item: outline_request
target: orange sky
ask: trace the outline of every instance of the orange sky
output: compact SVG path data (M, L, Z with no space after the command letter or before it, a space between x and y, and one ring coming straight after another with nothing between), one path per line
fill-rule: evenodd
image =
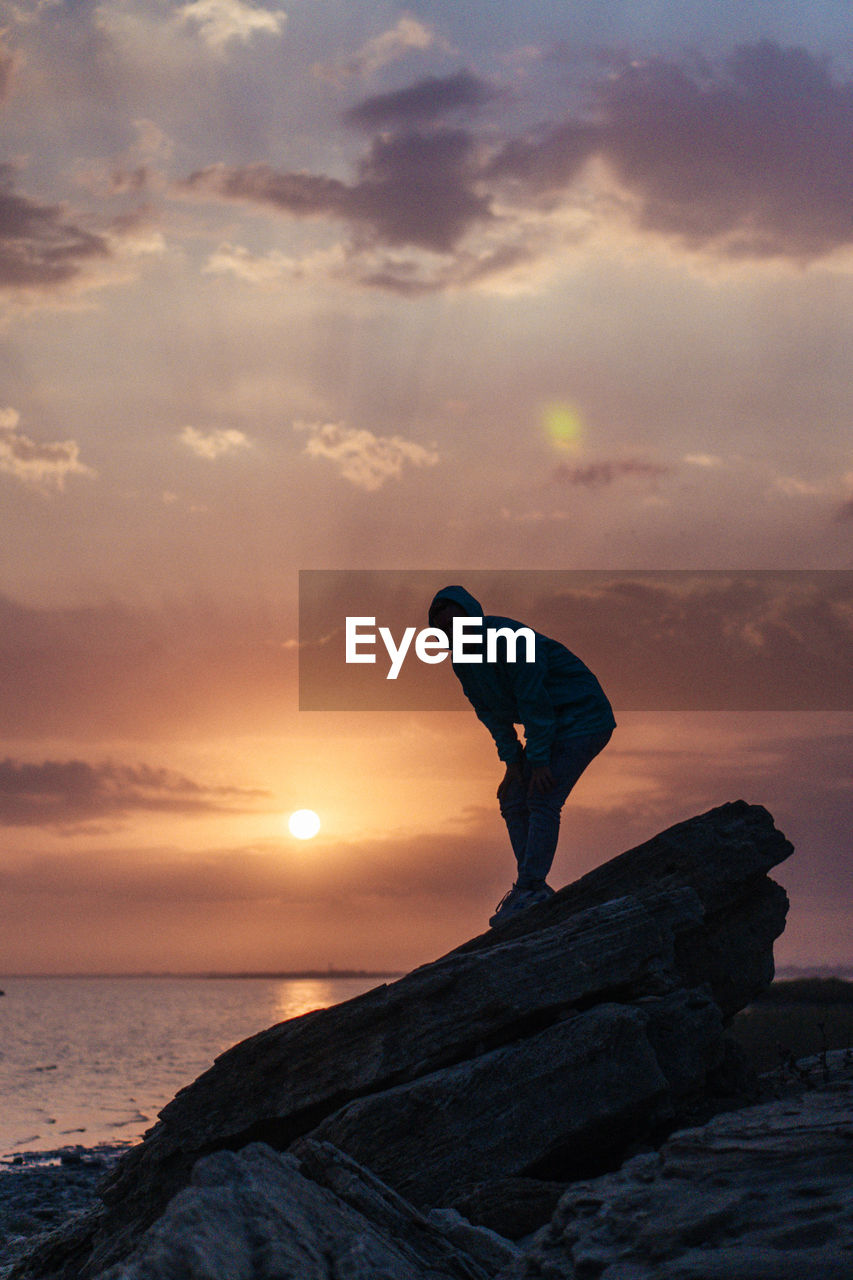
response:
M629 570L850 570L853 518L850 379L853 73L848 4L587 3L368 3L358 0L50 0L25 6L0 0L0 100L6 143L0 187L0 488L4 533L0 555L0 914L0 971L218 970L419 964L481 929L514 871L493 798L500 770L490 738L466 710L298 711L298 571L308 569L425 570L424 594L469 572L608 570L616 587L566 605L531 589L520 600L524 618L575 647L611 691L620 728L568 804L553 882L562 883L668 824L738 796L767 805L798 851L778 875L793 897L790 924L776 951L783 963L850 964L850 592L842 575L833 589L709 592L687 618L670 588L629 595ZM321 814L322 834L306 843L287 834L286 815L302 806ZM730 700L702 700L725 669L736 676ZM757 653L781 696L755 698ZM498 589L487 610L512 611Z

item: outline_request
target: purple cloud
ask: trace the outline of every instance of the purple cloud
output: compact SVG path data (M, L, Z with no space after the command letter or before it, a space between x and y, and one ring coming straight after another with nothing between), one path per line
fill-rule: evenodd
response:
M409 127L430 122L449 112L481 106L499 97L500 93L478 77L464 70L448 77L429 77L401 90L368 97L345 113L345 119L349 123L369 130L394 127Z
M779 254L807 260L849 243L853 235L853 84L832 79L827 62L801 49L784 49L768 40L739 48L717 72L705 67L690 72L660 59L629 65L599 88L597 121L570 120L551 125L523 139L508 142L493 158L488 171L492 179L514 179L531 193L555 192L571 183L586 160L596 155L609 163L619 182L637 199L639 227L673 234L692 247L714 247L732 256L763 258Z
M669 467L654 463L631 459L623 460L604 460L581 465L570 466L566 464L559 465L553 473L556 480L590 488L599 488L611 485L620 478L628 476L637 476L642 478L657 479L669 473Z
M20 763L11 759L0 760L0 826L62 826L122 817L133 811L172 813L218 812L249 807L247 802L263 793L227 787L207 788L179 774L143 765L133 767L108 763L95 766L80 760Z
M93 258L107 256L107 246L103 238L86 231L67 221L60 206L43 204L13 191L13 171L10 165L0 165L0 286L23 287L60 285L77 275L85 263Z
M187 190L268 205L296 217L324 216L344 220L357 232L388 246L410 245L448 253L473 224L491 218L489 197L475 190L476 170L472 138L466 131L441 129L429 132L410 132L375 139L358 169L357 179L352 185L320 175L277 171L263 164L232 168L217 164L192 174L186 184Z

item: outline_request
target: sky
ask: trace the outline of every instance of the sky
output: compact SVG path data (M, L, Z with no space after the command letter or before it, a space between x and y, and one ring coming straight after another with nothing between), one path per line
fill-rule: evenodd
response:
M409 571L405 610L388 596L396 628L450 580L483 585L488 613L519 611L580 654L611 692L619 728L567 803L552 882L558 886L671 824L737 797L766 805L797 851L777 873L792 901L776 960L787 965L850 965L851 698L853 475L849 365L853 321L853 45L847 0L520 0L515 4L356 0L0 0L0 501L4 535L0 547L0 972L269 971L330 966L406 970L481 932L515 870L493 796L501 771L491 739L460 700L449 667L432 671L436 701L387 709L299 710L299 571ZM286 818L296 808L316 809L322 832L309 842L290 836ZM577 572L605 573L593 590Z

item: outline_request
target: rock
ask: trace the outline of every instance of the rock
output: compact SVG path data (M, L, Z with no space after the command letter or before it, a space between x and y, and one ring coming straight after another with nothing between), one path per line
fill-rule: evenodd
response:
M686 887L694 892L701 907L701 924L677 931L676 957L685 986L710 981L715 999L727 1019L773 981L772 941L783 931L788 899L782 889L765 874L792 853L792 846L774 826L765 808L736 801L674 826L594 870L541 905L510 920L499 929L478 937L459 948L457 954L490 948L569 918L586 908L627 895L640 901L676 898Z
M614 1168L641 1143L659 1143L708 1093L706 1085L723 1066L723 1024L773 977L772 943L784 926L787 896L765 873L792 851L765 809L738 801L684 822L591 873L542 904L398 981L340 1005L277 1025L232 1048L167 1106L145 1140L125 1156L102 1187L106 1210L90 1227L89 1255L83 1263L78 1233L65 1271L60 1248L47 1270L16 1274L85 1280L127 1255L190 1178L198 1158L260 1142L282 1152L307 1135L341 1149L421 1207L446 1207L480 1182L518 1177L564 1181Z
M303 1144L301 1161L295 1154L280 1154L263 1144L251 1144L239 1153L221 1151L196 1163L190 1185L176 1195L159 1221L145 1234L129 1258L101 1273L99 1280L280 1280L284 1277L319 1280L490 1280L500 1266L512 1260L517 1251L487 1233L454 1221L429 1221L370 1174L326 1145ZM463 1240L489 1259L486 1266L462 1245Z
M495 1231L472 1223L455 1208L432 1209L428 1215L429 1221L439 1226L448 1240L462 1252L474 1257L491 1272L513 1261L518 1251L511 1246L506 1237Z
M632 1158L618 1172L575 1184L564 1195L550 1224L538 1233L520 1258L499 1273L499 1280L521 1280L596 1277L604 1280L719 1280L748 1276L752 1280L789 1280L793 1276L813 1275L823 1280L848 1280L853 1273L853 1090L849 1061L842 1079L843 1053L838 1051L832 1081L800 1095L717 1116L705 1126L677 1132L657 1151Z
M567 1178L613 1164L632 1140L650 1135L661 1120L671 1117L675 1095L701 1078L718 1057L721 1034L720 1012L709 996L676 994L635 1007L609 1003L565 1017L544 1031L404 1085L351 1103L316 1127L314 1136L343 1148L418 1205L434 1205L457 1194L486 1170L499 1177L523 1172ZM413 1160L412 1135L417 1134L417 1158Z
M466 1190L453 1201L452 1207L473 1224L481 1225L513 1241L522 1239L550 1220L559 1200L566 1190L566 1184L527 1177L510 1177L482 1182Z

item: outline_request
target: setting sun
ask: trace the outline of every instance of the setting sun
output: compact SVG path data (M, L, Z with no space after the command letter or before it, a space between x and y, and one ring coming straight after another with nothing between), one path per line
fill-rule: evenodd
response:
M309 839L314 837L320 829L320 819L315 811L308 809L300 809L291 814L288 821L288 827L291 834L298 839Z

